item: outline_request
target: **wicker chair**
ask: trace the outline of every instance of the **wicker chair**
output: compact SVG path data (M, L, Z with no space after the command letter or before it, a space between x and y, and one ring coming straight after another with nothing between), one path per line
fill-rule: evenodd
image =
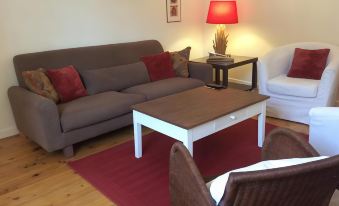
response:
M269 206L273 205L286 206L328 206L331 198L339 182L339 156L335 156L329 158L299 165L267 170L248 172L231 173L228 180L223 197L219 205L226 206ZM176 206L215 206L215 203L211 196L201 175L187 149L180 143L175 143L172 148L170 158L170 185L171 205ZM319 154L301 137L289 130L285 129L276 129L266 137L262 151L262 159L267 160L297 157L308 157L319 156Z

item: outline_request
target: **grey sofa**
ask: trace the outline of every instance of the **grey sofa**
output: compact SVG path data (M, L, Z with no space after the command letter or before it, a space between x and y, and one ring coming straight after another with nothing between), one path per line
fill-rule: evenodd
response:
M19 85L8 88L8 94L18 130L49 152L63 149L65 156L73 156L73 144L120 128L132 124L131 105L201 86L212 81L212 70L211 65L189 62L190 79L177 77L158 81L150 82L145 65L139 61L140 57L163 52L163 48L159 42L154 40L76 48L25 54L15 56L13 60ZM21 75L22 71L35 69L40 67L48 69L58 68L72 64L80 73L90 95L62 104L56 104L51 100L33 93L26 89ZM90 78L93 71L105 73L107 69L101 68L114 68L112 85L102 85L100 79ZM112 86L111 91L97 92L108 86Z

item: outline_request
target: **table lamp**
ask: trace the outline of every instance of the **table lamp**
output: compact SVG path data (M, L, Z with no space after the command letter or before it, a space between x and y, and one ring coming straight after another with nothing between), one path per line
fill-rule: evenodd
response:
M215 34L215 38L213 41L213 47L216 54L226 55L226 50L228 41L227 39L229 35L229 34L226 33L225 29L226 29L225 25L228 24L234 24L238 23L238 17L237 12L236 1L210 1L210 4L207 18L206 23L211 24L218 24L217 26L217 30Z

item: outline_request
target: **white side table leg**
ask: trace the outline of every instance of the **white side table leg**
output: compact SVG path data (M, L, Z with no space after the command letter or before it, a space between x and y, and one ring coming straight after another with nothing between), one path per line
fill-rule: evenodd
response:
M258 146L261 147L263 146L264 139L265 137L265 128L266 112L266 102L267 101L263 102L261 108L261 112L258 117Z
M134 136L135 152L135 157L137 158L141 158L142 156L142 125L137 122L136 119L135 115L133 115L133 120L134 132Z
M183 143L189 151L192 157L193 157L193 140L192 133L193 132L189 131L188 130L187 135L184 139L183 137Z

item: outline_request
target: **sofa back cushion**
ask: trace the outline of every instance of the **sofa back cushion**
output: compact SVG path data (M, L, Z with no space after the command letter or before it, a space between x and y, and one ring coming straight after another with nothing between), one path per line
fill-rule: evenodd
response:
M163 52L163 48L159 42L155 40L146 40L137 42L123 43L106 45L75 48L58 50L24 54L15 56L13 60L19 85L24 87L24 83L21 74L23 71L36 69L39 68L52 69L64 67L68 65L72 65L80 72L84 70L104 68L121 65L135 63L139 61L142 56L157 54Z
M107 91L118 91L140 84L146 83L150 81L145 64L141 62L135 63L98 69L81 71L81 76L84 82L88 93L91 95Z

